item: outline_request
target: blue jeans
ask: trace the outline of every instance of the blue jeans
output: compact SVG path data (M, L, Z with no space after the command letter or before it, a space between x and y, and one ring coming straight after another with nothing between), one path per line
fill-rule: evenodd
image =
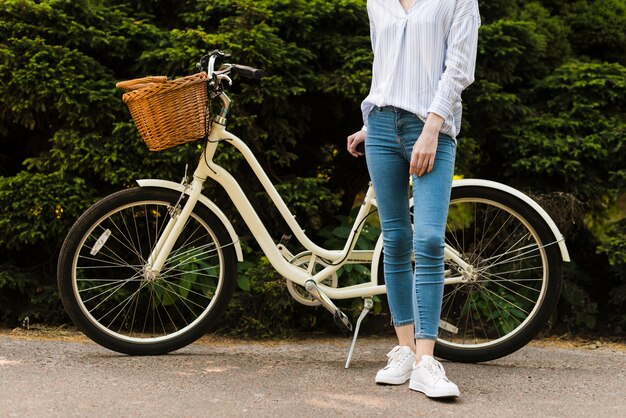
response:
M444 245L446 221L453 177L456 149L456 142L447 135L440 135L433 171L420 177L413 175L412 182L414 201L414 229L412 233L409 206L409 169L412 149L425 124L415 115L395 107L387 106L382 108L375 107L369 115L365 147L368 168L375 192L382 229L384 249L384 269L387 294L394 325L399 326L414 323L416 339L437 339L438 325L442 305L444 274ZM412 265L412 251L415 255L415 269Z

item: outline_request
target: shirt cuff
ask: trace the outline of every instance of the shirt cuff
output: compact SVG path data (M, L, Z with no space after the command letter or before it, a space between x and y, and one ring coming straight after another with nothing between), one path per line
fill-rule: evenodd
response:
M363 131L367 131L367 125L362 125L364 126L360 129Z
M444 99L436 96L428 110L428 113L434 113L440 116L444 119L447 119L452 113L455 104Z

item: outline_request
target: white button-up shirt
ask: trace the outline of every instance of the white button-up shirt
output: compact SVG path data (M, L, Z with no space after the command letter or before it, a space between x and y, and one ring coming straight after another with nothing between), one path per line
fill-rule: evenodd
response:
M430 111L445 119L441 132L455 138L460 131L462 111L461 92L473 82L477 49L478 29L481 24L477 0L415 0L408 11L404 10L399 0L367 0L367 6L369 15L372 46L374 52L373 73L370 93L361 105L365 126L372 107L390 105L409 111L425 121Z

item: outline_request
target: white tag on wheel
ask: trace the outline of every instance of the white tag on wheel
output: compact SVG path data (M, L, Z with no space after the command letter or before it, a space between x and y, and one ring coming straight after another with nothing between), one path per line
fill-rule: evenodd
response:
M92 248L90 252L91 255L95 256L105 244L111 234L111 230L107 229L104 232L98 239Z

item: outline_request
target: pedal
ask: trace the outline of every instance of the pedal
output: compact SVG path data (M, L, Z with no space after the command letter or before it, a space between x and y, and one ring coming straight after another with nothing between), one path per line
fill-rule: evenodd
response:
M320 290L314 280L311 279L306 281L305 288L314 299L319 301L328 311L332 313L335 324L337 324L347 336L352 332L352 325L347 317L332 301L329 297Z
M349 336L352 331L353 327L347 316L341 311L337 310L334 315L333 319L335 323L341 330L345 337Z

